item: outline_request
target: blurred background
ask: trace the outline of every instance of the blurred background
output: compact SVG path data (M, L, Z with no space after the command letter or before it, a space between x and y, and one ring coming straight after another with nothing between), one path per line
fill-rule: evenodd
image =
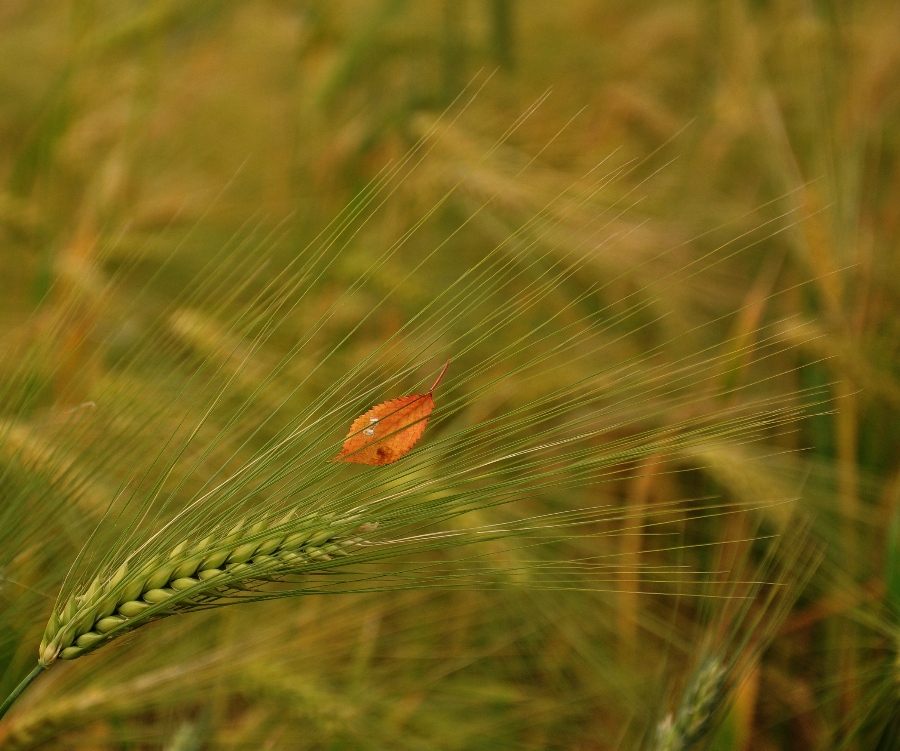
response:
M754 448L726 444L673 459L652 459L593 499L641 514L654 503L710 495L751 503L796 497L824 559L790 612L780 613L761 661L744 667L732 707L710 742L721 749L875 748L900 734L900 670L897 656L900 585L900 6L889 0L641 0L281 0L235 1L5 0L0 7L0 295L4 371L39 328L54 283L78 287L84 319L101 319L123 349L147 319L186 289L206 261L228 245L271 259L253 272L272 275L361 197L366 186L441 122L446 131L417 171L399 184L384 208L351 239L304 306L319 311L427 213L430 218L319 336L323 347L335 341L423 255L444 246L445 266L474 264L603 163L616 180L553 214L555 243L579 253L594 212L622 205L603 235L621 238L610 252L589 257L555 305L601 282L609 301L644 294L647 311L620 327L622 358L654 350L657 365L675 335L720 358L712 410L729 403L728 389L751 378L746 352L776 343L779 354L753 362L753 374L777 395L822 387L834 402ZM2 724L3 748L618 749L645 746L698 657L702 641L692 612L660 615L658 604L615 585L606 592L403 592L254 605L159 624L157 639L132 639L133 647L61 667ZM436 293L445 278L438 267L389 298L362 333L365 342L390 336ZM7 620L3 686L14 686L32 657L49 605L39 598L25 608L37 622ZM104 275L121 269L154 299L126 320L96 291ZM75 378L102 379L117 359L112 346L93 372L82 368L45 389L79 393ZM60 340L74 360L93 348L75 321ZM52 590L67 567L62 556L28 574ZM641 554L641 535L623 535L608 543L628 562ZM185 334L199 353L216 330L212 314ZM728 519L707 525L703 535L743 536ZM685 273L712 252L721 260L703 275ZM26 596L8 586L3 591L8 613Z

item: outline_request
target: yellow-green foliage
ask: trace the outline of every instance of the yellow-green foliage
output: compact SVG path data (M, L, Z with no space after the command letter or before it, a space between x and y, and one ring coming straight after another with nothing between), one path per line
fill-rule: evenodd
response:
M490 0L4 1L0 20L0 693L7 696L43 655L89 656L42 673L0 723L0 748L677 748L707 742L727 716L715 748L870 748L897 743L897 651L900 604L900 100L896 2ZM448 356L454 362L424 443L393 469L338 468L328 462L351 420L380 399L414 392ZM815 556L799 556L795 573L765 567L770 542L801 520L824 559L807 585ZM356 544L348 557L282 542L310 520L353 519L329 545ZM728 673L715 712L694 716L697 670L724 659ZM289 571L267 560L292 551L304 559ZM222 571L234 588L204 583L203 571ZM732 583L727 597L706 588L709 576ZM160 617L253 598L270 601ZM145 619L161 621L105 646Z

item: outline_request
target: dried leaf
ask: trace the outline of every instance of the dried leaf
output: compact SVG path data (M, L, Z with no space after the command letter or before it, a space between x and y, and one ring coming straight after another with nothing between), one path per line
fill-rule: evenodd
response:
M448 360L435 383L427 393L404 396L381 403L363 414L354 421L346 438L341 451L332 461L338 461L379 466L395 462L408 453L423 435L428 419L434 408L433 392L442 379L449 365Z

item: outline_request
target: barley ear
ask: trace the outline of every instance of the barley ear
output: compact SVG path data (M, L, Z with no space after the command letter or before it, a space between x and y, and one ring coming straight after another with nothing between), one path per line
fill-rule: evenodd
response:
M276 519L262 519L250 524L243 519L225 533L209 535L198 542L181 541L167 553L151 555L146 562L130 559L121 564L109 576L97 575L80 594L72 593L60 610L50 616L39 651L40 667L46 669L58 659L75 659L148 622L176 613L223 604L240 593L253 592L252 586L280 579L349 555L365 541L357 534L374 531L378 523L362 520L360 515L307 514L303 517L292 511Z
M653 747L653 751L687 751L701 742L709 731L717 711L721 708L728 690L726 678L726 671L721 661L715 658L710 658L700 666L689 683L677 713L668 715L658 724Z

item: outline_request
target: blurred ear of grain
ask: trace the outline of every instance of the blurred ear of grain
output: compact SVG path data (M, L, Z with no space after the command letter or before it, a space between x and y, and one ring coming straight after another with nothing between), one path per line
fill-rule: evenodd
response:
M120 747L130 737L186 748L229 741L267 748L315 747L342 741L354 747L472 746L476 739L519 748L604 748L634 716L651 721L644 683L663 680L652 664L683 672L697 656L685 636L694 633L690 615L632 588L627 570L654 563L654 503L719 494L738 503L799 499L829 554L743 692L729 732L762 748L852 747L894 732L889 725L895 680L897 487L900 487L900 11L889 0L799 5L785 1L594 3L586 0L353 0L346 2L7 2L0 9L0 375L4 384L30 347L55 352L55 373L28 372L23 403L2 390L2 493L54 505L56 522L42 530L38 517L2 534L32 539L49 532L70 555L37 556L31 546L3 559L4 629L0 651L4 692L18 681L91 509L100 508L123 468L90 474L53 437L79 420L92 440L116 441L122 460L140 466L140 426L116 423L103 436L91 432L91 409L80 396L104 379L152 327L169 322L159 336L181 337L200 361L224 367L241 355L222 336L228 305L239 307L304 248L336 215L365 197L364 186L407 151L464 88L491 78L384 210L353 237L301 314L315 317L452 187L459 186L436 214L332 321L321 342L335 341L392 288L409 264L445 242L460 263L476 263L498 242L519 231L520 249L544 230L528 222L547 210L556 227L550 243L558 258L584 258L558 300L604 284L622 360L675 340L641 364L651 369L722 342L715 409L740 406L727 390L763 382L774 394L823 387L837 401L793 430L774 432L749 449L722 441L662 460L652 458L636 478L602 490L596 503L620 504L624 526L640 518L647 527L613 552L627 562L613 593L398 593L378 600L277 603L259 649L233 655L231 637L248 615L210 616L197 630L168 627L171 660L135 650L135 661L62 671L23 704L9 747ZM170 310L169 305L214 253L229 245L243 261L219 308ZM384 340L448 282L446 272L419 279L378 310L363 333L370 343ZM115 307L104 281L113 270L146 293L131 314L105 319ZM552 86L551 96L487 160L482 157L508 127ZM593 201L554 200L567 185L584 193L603 174L618 174ZM707 267L700 261L733 239L749 249ZM614 319L616 300L647 299L642 315ZM53 283L68 291L64 312L43 298ZM123 403L146 394L140 380L118 386ZM100 358L92 332L100 325L112 347ZM730 533L724 520L707 521L710 540ZM103 676L108 669L134 691L112 691ZM280 332L274 354L289 348L291 331Z

